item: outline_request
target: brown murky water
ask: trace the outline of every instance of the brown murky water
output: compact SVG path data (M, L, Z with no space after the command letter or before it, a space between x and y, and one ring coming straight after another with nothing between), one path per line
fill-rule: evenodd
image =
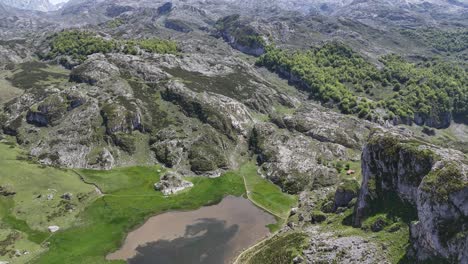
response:
M121 249L106 256L110 260L123 259L132 264L184 264L188 263L193 264L199 263L208 264L230 263L242 249L245 249L269 234L269 229L265 226L275 222L274 217L253 205L250 201L241 197L228 196L216 205L204 207L197 210L186 212L170 212L155 216L151 218L139 228L129 233Z

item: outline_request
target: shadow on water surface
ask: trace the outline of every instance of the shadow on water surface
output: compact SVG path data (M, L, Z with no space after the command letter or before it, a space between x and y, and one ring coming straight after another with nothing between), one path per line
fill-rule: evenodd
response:
M185 232L184 237L177 238L172 240L160 240L140 246L136 249L138 253L136 256L128 260L128 264L182 264L188 263L197 264L216 264L223 263L225 259L224 253L228 247L228 243L235 235L240 230L238 225L225 226L227 222L213 218L205 218L192 225L187 226Z

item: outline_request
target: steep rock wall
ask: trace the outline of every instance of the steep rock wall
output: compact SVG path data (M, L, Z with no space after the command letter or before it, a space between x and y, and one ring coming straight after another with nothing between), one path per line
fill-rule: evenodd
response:
M420 260L432 258L442 258L454 263L468 263L468 169L466 157L460 152L444 149L440 149L422 144L410 139L395 135L376 132L370 138L363 150L362 159L362 167L363 179L353 221L355 226L360 226L362 222L376 207L389 204L388 199L397 199L413 208L417 214L417 221L412 221L410 228L412 245L414 256Z

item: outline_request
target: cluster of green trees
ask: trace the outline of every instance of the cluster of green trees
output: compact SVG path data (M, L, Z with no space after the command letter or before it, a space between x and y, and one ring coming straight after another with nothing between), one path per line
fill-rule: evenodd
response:
M411 63L396 55L387 55L380 60L385 64L382 74L387 81L393 85L394 95L381 103L395 115L401 117L410 118L416 113L428 116L443 113L451 113L455 116L465 119L468 117L468 79L466 69L440 60L429 61L418 63Z
M124 52L122 53L137 55L141 49L148 52L164 54L176 54L178 51L177 45L174 41L157 39L157 38L133 40L124 40L106 39L88 31L70 30L72 31L63 31L53 35L50 40L50 50L46 57L48 59L52 59L64 55L69 56L80 62L84 61L88 55L99 53Z
M96 53L109 53L117 50L118 48L117 42L112 40L107 40L103 38L95 36L93 33L89 32L73 30L74 31L63 31L53 35L50 44L50 50L46 57L50 59L63 55L67 55L78 61L84 61L88 55Z
M377 105L363 97L357 97L358 94L364 92L370 93L375 86L379 85L381 76L379 71L371 64L355 53L349 48L341 44L333 42L327 44L320 48L313 48L305 52L299 51L291 53L277 48L269 47L264 55L259 58L256 65L265 66L271 70L287 75L292 80L300 79L299 85L308 90L313 98L329 104L336 104L343 113L355 113L364 118L371 118L372 110Z
M176 43L172 41L158 39L156 38L151 38L149 39L144 39L133 41L127 41L127 45L131 44L130 45L138 46L142 49L148 52L154 53L165 54L173 54L177 53L178 49Z
M344 113L358 114L362 118L372 119L375 113L374 109L380 107L388 110L388 118L396 117L413 119L415 113L429 116L444 113L449 113L464 119L468 118L468 82L466 69L446 62L434 60L417 63L411 63L396 55L387 55L380 60L384 65L384 69L379 69L364 58L342 44L333 42L318 48L313 48L307 51L288 52L274 47L269 47L264 55L259 58L257 64L268 68L285 76L309 92L313 98L330 105L335 105ZM374 93L382 93L391 91L383 100L375 101Z
M429 29L411 30L403 30L402 34L406 35L419 40L422 40L430 46L434 48L439 51L446 52L460 52L468 49L468 30L466 29L454 30L450 31L446 31L435 29Z

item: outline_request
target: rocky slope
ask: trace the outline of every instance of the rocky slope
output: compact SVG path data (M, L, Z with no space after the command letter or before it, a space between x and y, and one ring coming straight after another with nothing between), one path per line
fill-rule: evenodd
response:
M394 134L388 134L377 132L371 138L364 148L362 158L363 182L355 209L354 222L358 227L370 212L378 210L378 207L388 207L400 202L408 205L410 209L416 212L416 217L410 226L412 247L415 255L419 260L438 257L447 260L451 263L464 263L468 261L468 243L467 229L468 205L467 201L468 193L468 168L466 156L460 152L428 146Z

